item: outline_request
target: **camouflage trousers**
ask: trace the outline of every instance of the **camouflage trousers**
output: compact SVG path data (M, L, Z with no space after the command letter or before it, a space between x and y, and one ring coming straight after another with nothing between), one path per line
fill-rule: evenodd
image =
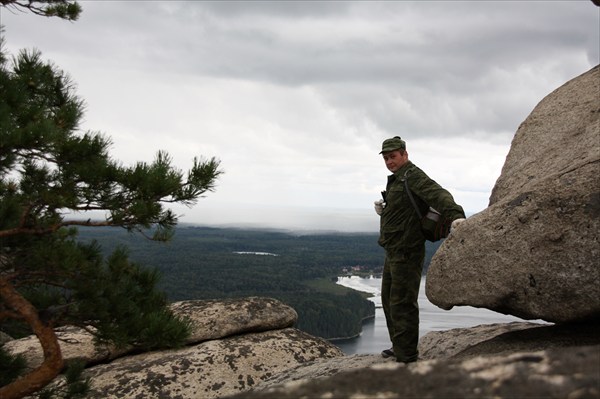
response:
M382 305L390 338L397 361L409 363L417 360L418 356L417 348L419 335L419 312L418 297L425 251L424 247L408 252L386 252L382 281Z

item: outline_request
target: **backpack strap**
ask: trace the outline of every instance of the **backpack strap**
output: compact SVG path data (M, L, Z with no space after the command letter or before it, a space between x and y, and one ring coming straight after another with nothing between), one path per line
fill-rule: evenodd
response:
M409 170L407 170L404 175L403 179L406 190L406 191L413 206L420 220L421 218L422 220L422 213L421 213L410 189L408 185L408 176Z

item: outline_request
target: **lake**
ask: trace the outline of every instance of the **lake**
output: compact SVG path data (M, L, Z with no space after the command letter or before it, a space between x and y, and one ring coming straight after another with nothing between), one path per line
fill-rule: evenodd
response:
M380 296L381 278L372 276L368 278L350 276L338 278L338 284L360 291L371 293L374 297L368 298L376 304L375 318L367 320L363 325L361 335L355 339L333 342L339 347L347 354L379 354L382 350L392 347L388 335ZM488 310L466 306L455 307L447 312L430 303L425 294L425 281L423 277L419 294L420 320L420 337L432 331L441 331L456 328L462 328L475 326L483 324L504 323L524 320L516 317L502 314Z

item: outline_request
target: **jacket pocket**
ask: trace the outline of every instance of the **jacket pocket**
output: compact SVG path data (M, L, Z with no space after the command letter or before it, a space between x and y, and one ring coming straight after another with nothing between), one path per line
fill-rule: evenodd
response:
M380 238L379 236L378 244L387 250L391 250L397 247L402 247L402 237L405 230L396 226L382 226L380 232Z

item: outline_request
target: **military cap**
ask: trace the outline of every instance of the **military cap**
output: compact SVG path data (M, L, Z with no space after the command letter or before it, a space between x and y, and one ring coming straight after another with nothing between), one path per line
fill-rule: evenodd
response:
M398 136L395 136L395 137L384 140L382 144L382 150L380 153L392 151L402 149L406 149L406 145L404 141Z

